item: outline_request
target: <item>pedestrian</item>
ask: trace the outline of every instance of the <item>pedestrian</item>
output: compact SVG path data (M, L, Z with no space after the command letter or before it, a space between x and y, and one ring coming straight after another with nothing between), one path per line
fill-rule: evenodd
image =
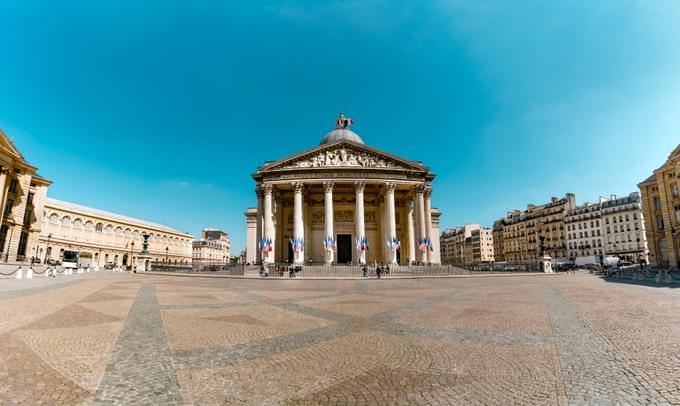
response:
M364 278L367 277L367 273L368 271L367 266L364 264L363 263L362 270L363 276Z
M377 266L376 269L377 279L381 279L382 267L383 266Z

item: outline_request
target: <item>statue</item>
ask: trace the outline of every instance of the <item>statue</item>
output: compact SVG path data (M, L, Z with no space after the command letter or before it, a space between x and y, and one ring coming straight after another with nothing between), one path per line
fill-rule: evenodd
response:
M539 238L540 242L539 247L539 255L540 257L544 257L545 255L545 247L546 249L545 241L545 237L544 235L540 235Z

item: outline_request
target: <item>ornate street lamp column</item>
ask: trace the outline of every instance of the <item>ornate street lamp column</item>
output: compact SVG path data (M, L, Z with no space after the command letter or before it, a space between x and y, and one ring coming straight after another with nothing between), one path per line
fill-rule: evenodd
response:
M263 249L263 262L270 263L274 263L274 236L273 209L272 195L273 191L273 187L270 183L263 186L264 196L264 235L263 239L265 242Z
M391 244L389 245L390 251L390 264L397 264L397 256L396 245L398 240L396 234L395 205L394 194L396 186L393 182L389 182L385 184L386 192L387 215L388 229L388 237Z
M356 238L358 263L362 264L366 264L366 252L364 244L367 240L365 234L364 211L364 191L366 182L362 181L355 181L356 207Z
M325 241L325 261L327 265L332 264L334 260L335 239L334 232L334 223L333 200L333 192L334 182L329 181L323 183L325 194L324 193L325 211L325 232L326 236Z
M303 183L299 182L292 183L294 190L294 235L291 241L294 254L294 264L304 264L304 225L303 221L302 198Z

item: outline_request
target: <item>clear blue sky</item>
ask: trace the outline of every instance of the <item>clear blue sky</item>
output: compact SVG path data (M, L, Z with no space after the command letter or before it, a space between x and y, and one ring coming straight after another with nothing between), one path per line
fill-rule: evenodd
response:
M508 210L546 201L553 195L575 192L579 203L602 194L626 194L660 165L680 139L680 1L557 1L318 1L291 2L243 1L58 1L6 0L0 3L0 125L44 176L54 180L49 196L155 221L197 234L202 227L220 227L231 234L235 252L245 245L245 208L256 204L251 175L259 164L314 146L331 127L341 106L356 122L354 128L369 145L412 159L423 160L437 175L433 205L441 209L444 228L474 221L488 226Z

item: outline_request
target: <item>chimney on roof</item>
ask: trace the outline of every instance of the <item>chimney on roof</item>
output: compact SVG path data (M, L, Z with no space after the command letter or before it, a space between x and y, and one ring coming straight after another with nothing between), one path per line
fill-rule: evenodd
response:
M610 197L611 200L616 200L617 196L615 194L611 194Z

